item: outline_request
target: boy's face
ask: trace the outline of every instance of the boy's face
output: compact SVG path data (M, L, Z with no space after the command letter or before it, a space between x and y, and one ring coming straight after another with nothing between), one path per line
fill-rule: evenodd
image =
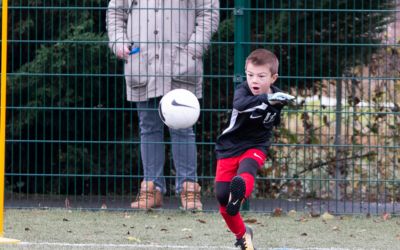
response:
M253 95L259 95L264 94L271 93L271 88L270 90L271 85L275 82L278 77L278 74L273 74L272 76L270 69L268 65L253 65L250 61L247 65L246 70L246 77L248 85Z

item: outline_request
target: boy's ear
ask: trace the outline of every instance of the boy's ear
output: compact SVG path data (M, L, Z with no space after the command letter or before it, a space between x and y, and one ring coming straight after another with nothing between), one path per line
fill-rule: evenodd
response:
M277 73L273 75L272 76L273 83L277 80L279 75Z

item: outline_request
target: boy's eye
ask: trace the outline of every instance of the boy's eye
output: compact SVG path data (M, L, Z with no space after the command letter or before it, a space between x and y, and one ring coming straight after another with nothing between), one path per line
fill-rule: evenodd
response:
M257 75L250 73L246 73L246 75L248 78L252 78L256 77L260 80L262 81L266 81L268 77L268 75L264 74L257 74Z

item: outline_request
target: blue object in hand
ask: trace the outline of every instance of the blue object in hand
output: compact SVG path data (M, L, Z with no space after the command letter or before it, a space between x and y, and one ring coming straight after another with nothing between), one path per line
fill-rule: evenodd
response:
M132 55L137 53L140 52L140 47L135 46L131 46L131 51L130 49L129 55Z

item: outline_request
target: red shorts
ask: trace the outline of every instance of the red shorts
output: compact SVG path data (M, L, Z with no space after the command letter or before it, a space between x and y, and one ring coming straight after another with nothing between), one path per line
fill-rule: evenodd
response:
M235 157L225 158L217 160L217 167L215 181L225 182L229 182L231 181L233 177L237 175L237 171L239 167L239 164L243 159L248 158L254 159L258 164L260 168L264 163L266 159L266 156L261 150L257 149L250 149L246 151L241 155Z

